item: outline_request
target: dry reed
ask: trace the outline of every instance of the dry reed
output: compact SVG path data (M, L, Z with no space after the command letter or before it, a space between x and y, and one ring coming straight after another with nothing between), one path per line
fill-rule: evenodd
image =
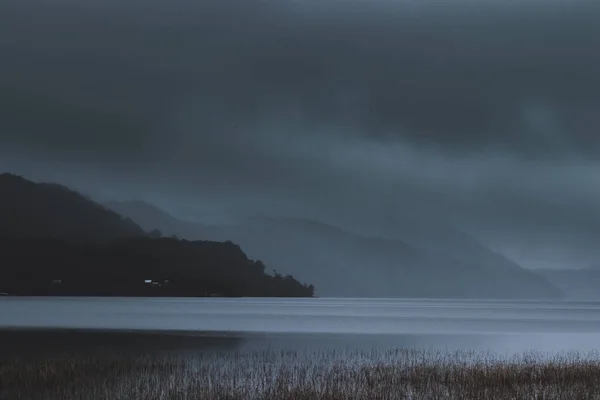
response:
M138 400L287 400L320 399L325 400L360 399L465 399L600 399L600 358L598 354L565 353L548 356L531 352L510 358L471 352L446 352L400 349L386 352L322 352L310 354L291 352L226 353L209 355L127 355L116 353L74 354L28 357L0 357L0 399L17 400L133 399Z

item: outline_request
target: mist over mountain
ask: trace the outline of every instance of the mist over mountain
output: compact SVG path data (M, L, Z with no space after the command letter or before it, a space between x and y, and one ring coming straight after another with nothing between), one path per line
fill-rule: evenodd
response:
M314 290L313 286L300 283L290 275L269 274L262 262L249 259L239 246L229 241L202 240L190 241L161 237L145 231L136 223L64 186L58 184L36 183L14 174L0 174L0 292L19 295L102 296L207 296L211 295L265 297L312 297Z
M139 222L146 230L157 229L165 235L175 235L189 239L233 240L243 246L251 257L258 257L283 272L314 283L320 296L375 297L442 297L509 298L558 298L562 293L543 277L524 269L503 257L493 253L465 235L453 241L450 235L447 242L442 240L443 231L430 232L432 239L426 248L394 239L358 235L330 225L307 219L276 217L260 217L246 218L234 224L216 226L180 220L153 205L141 201L123 202L111 201L103 205ZM425 240L428 233L421 229L420 234L413 237L414 243Z
M600 192L597 188L600 169L600 54L597 42L600 35L600 2L595 0L373 1L156 0L84 1L3 0L0 7L0 168L38 181L58 182L101 201L139 199L155 204L182 219L221 226L239 220L237 213L247 216L282 216L316 221L365 237L382 237L455 259L461 265L511 266L510 260L527 269L585 268L600 264Z
M539 269L534 271L545 277L550 282L564 293L566 299L574 301L600 301L600 269L592 267L592 268L558 270L554 269Z

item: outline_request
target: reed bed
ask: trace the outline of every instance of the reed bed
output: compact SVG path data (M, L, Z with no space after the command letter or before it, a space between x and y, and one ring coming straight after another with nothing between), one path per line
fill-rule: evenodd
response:
M90 354L61 354L25 357L0 357L0 399L87 400L134 400L265 400L428 399L566 399L600 399L600 354L564 353L549 355L530 352L509 358L486 353L399 349L391 351L336 351L312 353L290 352L264 352L181 355L129 355L109 352Z

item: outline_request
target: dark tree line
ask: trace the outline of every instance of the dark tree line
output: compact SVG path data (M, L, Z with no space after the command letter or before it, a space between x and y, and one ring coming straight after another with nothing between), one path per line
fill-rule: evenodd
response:
M130 238L104 242L75 243L58 239L5 237L0 239L0 292L21 295L108 296L208 296L212 295L229 296L300 297L313 297L314 288L300 283L291 276L272 275L265 273L265 267L262 262L249 260L238 246L230 242L187 241L170 238Z

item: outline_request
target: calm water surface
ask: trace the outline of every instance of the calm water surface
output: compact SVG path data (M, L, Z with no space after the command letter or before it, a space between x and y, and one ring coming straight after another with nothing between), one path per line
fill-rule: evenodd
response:
M46 298L6 297L0 299L0 351L38 351L45 348L72 348L85 349L107 347L126 350L160 351L164 350L201 351L290 350L311 351L323 349L358 350L404 348L422 348L446 350L481 350L508 354L530 350L551 352L575 350L589 352L600 348L600 302L497 301L463 300L356 299L322 298L315 299L131 298Z

